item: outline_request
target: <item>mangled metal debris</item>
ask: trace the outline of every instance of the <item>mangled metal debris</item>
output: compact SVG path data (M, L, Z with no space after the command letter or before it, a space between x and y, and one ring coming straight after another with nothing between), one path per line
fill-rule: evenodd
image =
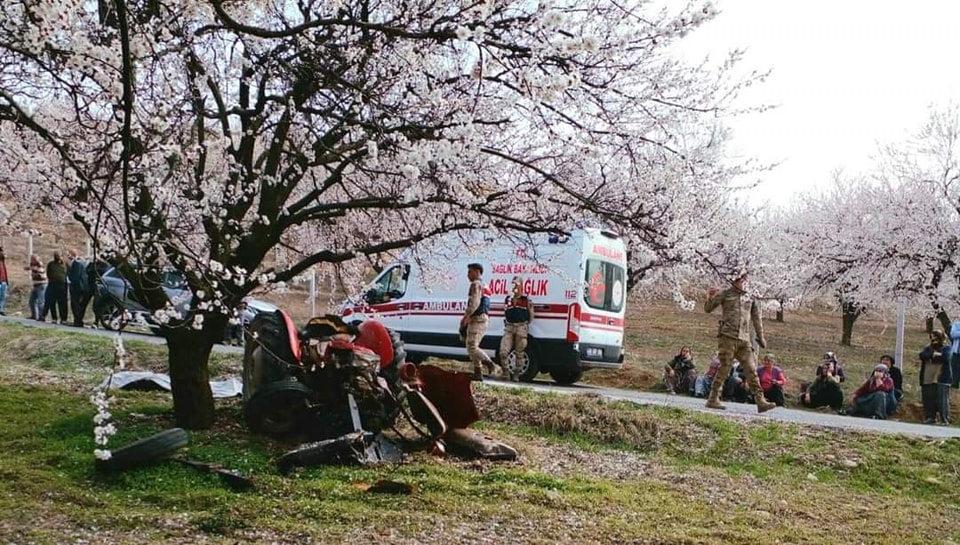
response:
M376 321L348 324L335 314L312 318L303 329L297 330L286 312L279 310L273 313L259 314L247 331L243 379L244 415L250 430L282 438L304 438L308 440L278 460L280 471L286 473L295 467L323 464L370 464L401 461L403 451L382 434L385 429L395 429L401 417L438 453L445 452L445 440L480 457L495 460L516 459L516 450L466 428L479 419L474 401L470 376L429 366L417 366L405 361L405 350L399 336Z

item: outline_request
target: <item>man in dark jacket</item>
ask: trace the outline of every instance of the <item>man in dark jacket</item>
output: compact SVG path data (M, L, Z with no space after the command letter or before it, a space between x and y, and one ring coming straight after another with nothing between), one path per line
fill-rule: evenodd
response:
M87 307L92 296L85 262L78 257L77 249L72 249L69 251L68 270L67 275L69 294L73 318L73 325L77 327L83 327L83 320Z
M951 347L947 342L946 332L938 329L931 332L929 336L930 342L919 354L921 392L925 424L934 424L939 413L940 422L945 425L949 424L950 402L950 388L952 383L951 354Z
M53 324L58 321L62 324L67 324L67 266L59 251L54 251L53 258L46 266L47 284L44 306L41 318L45 320L49 311Z

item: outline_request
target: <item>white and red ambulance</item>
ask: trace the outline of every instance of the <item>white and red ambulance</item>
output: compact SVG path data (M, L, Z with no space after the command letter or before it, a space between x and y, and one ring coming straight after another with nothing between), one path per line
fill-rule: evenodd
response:
M467 360L466 350L458 332L459 322L464 313L468 291L467 264L480 263L484 269L483 280L491 294L490 322L481 346L495 360L504 327L504 307L515 276L522 279L523 291L533 303L534 318L529 327L529 341L525 357L509 356L521 369L521 380L530 381L540 372L549 373L557 383L570 384L579 380L584 370L594 368L618 369L622 367L626 292L626 248L618 234L605 230L589 228L574 231L568 236L541 234L498 235L484 230L450 234L405 252L397 262L385 268L374 280L365 294L345 303L339 312L347 320L374 318L400 333L411 361L419 362L428 357Z

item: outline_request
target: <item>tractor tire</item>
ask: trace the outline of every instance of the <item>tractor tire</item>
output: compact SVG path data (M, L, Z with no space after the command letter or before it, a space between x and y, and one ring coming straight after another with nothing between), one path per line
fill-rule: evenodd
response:
M244 403L244 415L248 428L253 432L277 437L287 435L299 431L306 423L310 415L310 404L313 394L312 390L303 384L292 380L283 380L264 384Z
M400 365L406 361L407 354L405 348L405 344L401 337L400 333L390 328L387 328L390 338L394 354L394 358L389 367L392 369L398 369Z
M95 464L96 469L100 471L120 471L149 465L167 458L177 450L187 445L188 439L186 431L181 428L172 428L148 437L141 439L121 448L111 451L111 458L106 460L96 459Z
M388 333L393 351L393 358L389 365L385 367L381 367L381 375L386 378L394 395L398 394L399 390L400 372L400 366L406 361L407 355L405 348L405 344L398 332L390 328L386 328Z
M246 403L266 384L286 380L290 378L289 364L296 363L280 322L280 315L272 313L259 313L252 321L244 333L245 346L244 351L242 383L243 399Z

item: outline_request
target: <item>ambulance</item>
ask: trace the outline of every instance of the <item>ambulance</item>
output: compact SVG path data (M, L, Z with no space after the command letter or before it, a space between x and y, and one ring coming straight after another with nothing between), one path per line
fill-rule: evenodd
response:
M346 320L376 319L400 334L410 361L418 363L430 357L468 361L466 349L457 329L466 307L468 291L467 264L480 263L484 271L482 278L491 299L490 322L480 347L495 360L504 328L504 308L515 277L521 278L523 293L530 298L534 311L525 354L510 354L508 365L519 366L522 380L530 382L540 373L547 373L559 384L577 383L586 369L621 369L624 358L623 344L626 298L626 245L615 232L587 227L563 236L548 234L501 234L485 231L454 232L406 251L397 262L387 266L369 285L367 291L343 304L339 314Z

